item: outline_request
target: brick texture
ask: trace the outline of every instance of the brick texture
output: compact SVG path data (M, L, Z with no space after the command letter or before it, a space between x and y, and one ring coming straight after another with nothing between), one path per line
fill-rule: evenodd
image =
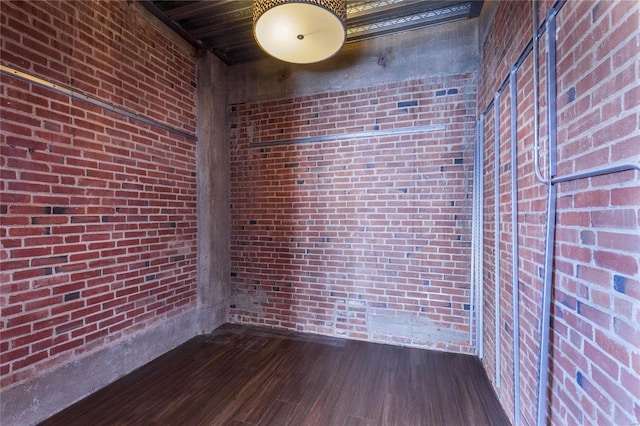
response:
M640 192L637 172L625 172L559 184L553 287L552 332L550 367L550 420L552 424L634 424L640 421L640 357L639 310ZM637 60L640 43L639 25L640 7L637 2L621 1L614 2L568 1L557 15L558 177L624 162L638 164L640 159L638 89L640 78ZM530 54L518 72L518 184L520 277L521 411L523 424L535 424L539 329L544 239L545 187L537 182L533 170L532 111L532 59ZM494 140L493 109L488 114L484 131L486 143L485 150L485 292L487 296L484 365L492 379L496 373L495 349L497 338L502 344L500 376L501 386L496 391L506 410L514 419L512 352L513 324L511 316L511 275L509 119L509 91L501 99L500 197L498 203L502 225L499 234L502 264L499 273L495 272L493 213L496 205L493 195L493 146ZM531 3L501 2L482 49L483 55L479 88L479 108L482 112L531 36ZM540 42L540 67L542 156L546 156L545 35ZM495 335L494 299L493 283L500 278L500 299L499 336ZM541 3L539 16L543 19L550 2Z
M469 336L470 193L476 81L474 74L419 79L352 90L231 106L231 183L232 215L231 248L232 293L231 320L240 323L254 323L338 336L472 353ZM444 124L444 129L376 136L375 132L390 132ZM325 137L321 142L304 138Z
M2 130L1 135L0 250L1 374L3 387L18 383L179 313L196 306L196 196L194 140L92 105L80 99L3 74L0 92ZM61 85L191 134L195 128L195 53L164 34L143 15L139 6L125 2L0 2L1 64Z

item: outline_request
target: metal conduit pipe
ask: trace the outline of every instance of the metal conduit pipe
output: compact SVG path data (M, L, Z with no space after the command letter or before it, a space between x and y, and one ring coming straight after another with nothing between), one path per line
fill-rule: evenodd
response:
M2 74L17 78L40 87L42 87L64 95L90 104L101 108L106 111L112 112L123 117L129 118L148 125L191 140L198 140L197 135L186 132L140 114L123 108L112 103L109 103L94 96L81 92L75 88L58 83L54 83L22 71L6 66L0 64L0 74Z
M557 167L556 64L555 50L556 38L555 17L565 4L567 0L559 0L548 10L547 17L542 23L538 23L537 10L537 0L532 0L532 38L522 51L508 75L495 93L500 94L509 86L517 94L517 81L512 82L529 53L533 52L533 99L534 106L533 128L534 168L537 179L548 187L545 226L544 256L543 260L542 307L540 334L536 425L546 426L548 419L548 411L547 400L550 321L555 233L555 220L557 191L556 184L570 181L626 171L640 171L640 164L621 164L560 177L555 176ZM548 105L547 109L549 149L548 156L548 177L544 177L540 169L539 158L540 149L539 126L539 52L538 42L545 32L548 32L547 64L548 80L547 91ZM482 341L483 319L481 306L484 298L482 281L483 261L483 239L484 177L481 171L474 182L481 190L477 192L479 207L476 208L474 221L479 232L472 244L477 244L475 270L477 298L476 340L479 346L478 353L482 359ZM512 144L516 144L511 154L512 160L512 200L516 201L512 207L512 217L515 221L512 252L514 263L512 271L514 293L513 297L514 321L514 358L519 359L519 295L518 282L519 278L517 234L517 200L513 193L517 195L517 126L511 130L516 133L512 138ZM483 170L484 120L491 108L495 107L497 98L495 95L479 118L478 156L474 171ZM519 424L521 415L519 407L519 363L514 360L514 398L515 424ZM512 115L516 113L512 103ZM517 101L515 94L511 102Z
M476 183L478 164L477 160L479 148L478 146L479 134L479 120L476 120L476 135L473 158L472 187L472 214L471 237L470 280L471 287L470 291L469 318L469 345L473 345L474 331L474 318L476 310L475 301L476 303L476 289L477 285L476 268L476 258L477 244L476 240L477 226L477 187Z
M510 74L510 124L511 188L512 250L512 305L513 339L513 390L514 412L514 424L520 425L520 377L519 320L519 253L518 212L518 184L517 135L517 68L512 67Z
M565 2L558 2L559 7L552 7L547 13L547 111L548 151L548 179L545 183L548 188L544 257L544 275L542 293L542 310L540 327L539 364L537 402L537 426L546 426L548 417L547 392L549 379L550 331L555 237L555 228L557 188L556 184L564 182L631 170L640 171L640 166L636 164L623 164L561 177L556 177L557 171L557 102L556 29L556 15Z
M530 53L531 53L533 44L531 39L524 48L515 62L513 66L518 71L522 65ZM508 87L509 85L509 75L503 80L496 93L502 94ZM491 110L495 104L495 100L493 97L482 114L486 116Z
M560 177L556 177L557 157L557 127L556 102L557 98L556 85L556 28L555 17L566 1L559 1L548 11L546 24L547 28L547 89L548 105L547 109L549 142L548 163L548 178L543 178L539 164L539 152L540 148L538 130L539 99L538 94L538 42L537 7L536 0L533 0L533 13L534 91L534 167L536 175L539 181L548 187L544 259L544 274L542 294L542 316L540 326L540 339L539 370L537 400L537 416L536 425L541 426L546 426L548 417L547 392L549 377L549 348L554 250L555 240L555 225L557 189L556 184L564 182L631 170L640 171L640 166L636 164L623 164Z
M557 187L549 180L547 184L547 205L544 259L544 275L542 293L542 309L539 336L540 334L537 403L537 426L547 425L547 390L549 379L549 358L550 344L549 340L550 330L553 267L555 234L555 220ZM547 14L547 122L548 144L548 175L551 180L556 174L556 149L557 137L556 100L556 30L555 19L557 11L552 7Z
M472 206L471 274L470 317L469 339L471 344L475 337L476 343L476 352L481 358L481 334L478 328L479 321L478 316L482 314L479 306L481 306L481 301L479 294L481 284L481 265L479 262L479 252L482 243L481 226L481 222L482 218L481 214L483 205L480 180L483 172L483 168L480 160L482 151L481 133L483 124L480 118L476 122L476 137L474 149L473 176L473 184L472 195L473 199Z
M533 32L532 36L533 64L532 68L533 74L533 107L534 111L533 116L534 167L534 170L537 178L542 184L547 182L540 170L539 159L540 150L539 131L539 73L538 69L539 65L539 47L538 42L539 34L538 27L537 4L537 0L532 0L532 26Z
M554 184L598 176L626 171L640 171L640 165L636 164L622 164L613 166L602 169L598 169L585 172L577 173L576 174L552 178L550 183Z
M481 115L480 119L480 123L478 159L479 167L477 168L478 172L478 188L479 192L477 217L478 215L478 229L477 242L478 246L477 255L478 298L476 302L478 307L477 333L478 355L481 360L484 356L484 313L483 309L484 295L483 275L484 255L483 249L484 231L484 217L483 213L484 207L484 129L485 115Z
M557 190L555 185L549 184L548 187L547 212L545 239L547 241L544 253L544 274L542 294L542 310L540 326L539 364L538 373L537 408L537 418L536 425L541 426L547 426L547 389L549 380L548 375L550 320L552 277L553 254L555 224L556 194Z
M500 180L500 100L500 93L494 94L494 325L495 347L495 382L496 388L501 388L501 340L500 336L501 332L500 321L500 286L501 266L500 243L500 192L499 188Z

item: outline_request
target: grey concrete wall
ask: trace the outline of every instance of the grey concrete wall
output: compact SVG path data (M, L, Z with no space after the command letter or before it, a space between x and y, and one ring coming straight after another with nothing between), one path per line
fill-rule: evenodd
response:
M197 208L198 236L198 327L199 333L207 333L227 322L230 296L230 261L229 246L230 212L229 179L230 174L229 155L226 78L227 66L209 52L202 52L197 64L198 70L198 132L197 165L198 204Z
M52 370L34 379L2 391L0 395L0 424L22 426L36 424L141 366L169 351L196 335L195 313L193 309L178 316L120 340L111 345Z
M405 80L426 75L450 75L478 70L479 58L478 26L479 20L475 18L386 36L345 45L337 55L324 62L306 65L290 64L271 58L233 66L229 68L229 104L305 95L327 91L344 90Z
M497 0L484 0L484 1L481 13L479 17L478 29L479 39L479 46L482 46L487 35L493 23L499 1Z

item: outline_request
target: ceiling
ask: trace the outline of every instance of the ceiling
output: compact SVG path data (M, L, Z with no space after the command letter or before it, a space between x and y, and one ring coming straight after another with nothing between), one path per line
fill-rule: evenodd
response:
M151 0L138 0L144 7L196 47L209 50L227 64L232 65L265 57L266 55L255 42L252 29L252 0L211 0L201 1ZM368 1L347 1L347 43L394 33L478 16L482 7L483 1L459 0L372 0Z

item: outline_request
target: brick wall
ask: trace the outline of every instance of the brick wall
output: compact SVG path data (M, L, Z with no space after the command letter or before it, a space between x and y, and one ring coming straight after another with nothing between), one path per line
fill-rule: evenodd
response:
M2 177L0 198L1 244L1 386L17 384L158 323L196 306L196 212L195 139L122 115L52 89L2 74L0 88L2 129L0 137ZM195 134L195 59L193 50L157 28L145 17L138 5L125 2L22 2L1 1L1 65L56 83L189 134Z
M640 421L640 311L639 307L640 191L637 172L630 171L559 184L553 287L552 342L550 364L550 417L552 424L632 424ZM638 66L640 5L631 1L576 2L568 1L557 15L558 111L558 176L623 163L638 163L640 156ZM536 181L533 168L532 60L530 55L518 72L518 171L520 319L521 412L523 424L535 424L539 328L544 243L545 187ZM507 91L500 102L501 118L500 179L501 245L499 337L495 335L493 308L495 275L493 173L494 109L486 116L485 143L485 292L487 296L484 364L492 380L496 370L495 346L498 338L502 344L499 396L508 413L514 417L512 352L510 199L509 172L509 96ZM478 104L482 112L531 36L531 3L503 2L498 5L492 28L484 41ZM546 144L545 95L545 37L540 41L541 123L542 144ZM539 6L542 21L549 3Z
M442 77L433 77L307 96L235 105L231 106L231 181L232 221L231 238L232 322L261 324L323 334L472 353L469 337L470 188L476 81L474 73ZM415 131L419 126L445 126L436 130ZM406 129L409 133L374 134Z

